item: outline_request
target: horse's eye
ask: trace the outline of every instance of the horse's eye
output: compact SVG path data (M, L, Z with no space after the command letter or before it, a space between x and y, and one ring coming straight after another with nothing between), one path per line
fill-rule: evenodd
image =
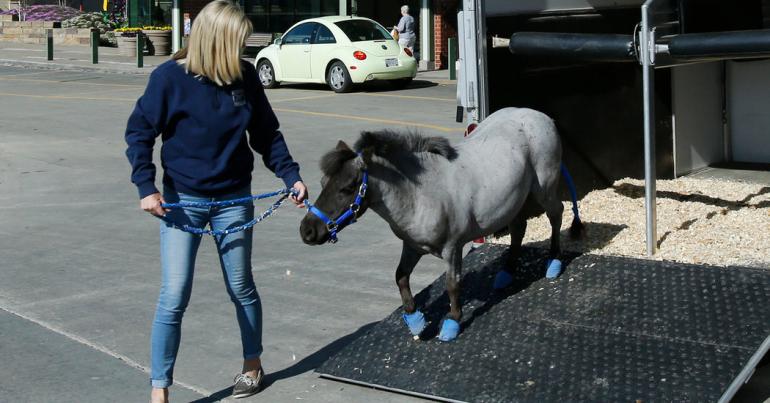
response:
M356 188L355 183L350 185L349 185L342 188L341 191L346 194L351 194L355 192L356 190Z

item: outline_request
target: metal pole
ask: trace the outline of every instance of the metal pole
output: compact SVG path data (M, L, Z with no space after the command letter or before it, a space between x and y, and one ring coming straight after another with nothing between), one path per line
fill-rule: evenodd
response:
M456 62L458 58L457 51L457 38L448 38L448 55L449 79L452 80L456 80Z
M642 6L642 18L640 34L640 41L642 57L643 88L644 124L645 185L646 233L646 247L648 256L654 255L657 251L656 204L655 135L654 102L654 32L648 20L650 0Z
M53 58L54 49L53 34L53 29L47 29L47 60L52 62Z
M433 68L433 64L431 62L433 59L433 49L431 37L434 31L433 28L434 23L430 10L430 0L420 0L420 11L419 32L420 38L419 43L420 59L418 62L421 69L429 70Z
M182 4L182 0L173 0L172 7L172 53L176 53L180 49L182 45L182 32L184 28L181 13Z
M478 103L479 107L478 112L478 120L481 121L489 115L489 90L487 63L488 63L487 46L487 32L486 25L485 0L474 0L476 3L476 27L477 53L478 65L477 69L478 73L478 92L479 96Z
M143 34L144 33L141 32L137 33L136 42L136 59L138 69L143 67L144 38Z
M98 57L99 35L100 33L98 29L92 29L90 33L90 41L92 57L92 64L98 64Z
M139 0L126 0L127 13L128 25L130 27L134 27L138 25Z

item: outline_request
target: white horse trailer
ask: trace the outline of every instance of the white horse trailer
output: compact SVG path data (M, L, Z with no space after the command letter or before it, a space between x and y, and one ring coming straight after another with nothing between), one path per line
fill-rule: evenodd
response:
M526 247L516 264L516 282L504 292L492 291L494 277L511 256L507 246L486 244L464 257L462 333L450 344L433 343L449 301L442 276L415 297L429 324L420 341L409 340L402 308L362 332L316 371L328 378L445 402L528 402L663 401L739 403L761 401L768 397L770 365L761 363L770 346L770 272L764 268L710 266L592 254L565 254L566 270L557 280L542 277L548 251ZM763 30L770 1L674 0L647 1L615 0L465 0L459 17L461 64L458 86L458 120L476 123L502 107L517 106L541 110L556 120L564 148L562 159L571 169L576 183L605 185L625 176L647 176L648 252L655 249L655 177L671 178L719 161L768 161L769 113L761 109L770 103L770 64L761 58L770 55L770 30ZM756 367L759 379L749 381Z
M737 4L715 0L536 0L523 1L465 0L458 16L459 55L458 68L458 121L477 122L502 106L525 106L541 110L556 120L574 164L582 164L594 175L587 188L609 185L615 178L646 177L647 249L649 255L656 253L655 178L675 178L718 163L770 164L770 115L765 108L770 102L770 59L770 29L770 0L747 0Z

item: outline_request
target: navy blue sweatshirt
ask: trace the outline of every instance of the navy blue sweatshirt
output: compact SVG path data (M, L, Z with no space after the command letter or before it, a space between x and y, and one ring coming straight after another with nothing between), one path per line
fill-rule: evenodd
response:
M222 195L250 185L254 161L251 149L261 154L264 164L289 187L301 180L298 164L293 161L279 128L277 119L258 80L254 67L246 62L242 63L243 80L231 85L219 86L209 80L186 73L184 67L171 60L157 67L151 75L145 93L137 102L134 110L128 120L125 137L128 146L126 154L132 166L131 180L138 187L140 199L158 191L154 183L156 168L152 161L153 147L157 136L162 135L161 161L164 171L163 184L183 193L207 197Z

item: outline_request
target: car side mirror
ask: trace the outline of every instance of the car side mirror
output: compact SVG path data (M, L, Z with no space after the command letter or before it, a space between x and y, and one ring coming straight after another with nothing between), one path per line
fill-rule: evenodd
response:
M277 38L272 42L276 45L280 47L282 43L282 37L279 37Z

